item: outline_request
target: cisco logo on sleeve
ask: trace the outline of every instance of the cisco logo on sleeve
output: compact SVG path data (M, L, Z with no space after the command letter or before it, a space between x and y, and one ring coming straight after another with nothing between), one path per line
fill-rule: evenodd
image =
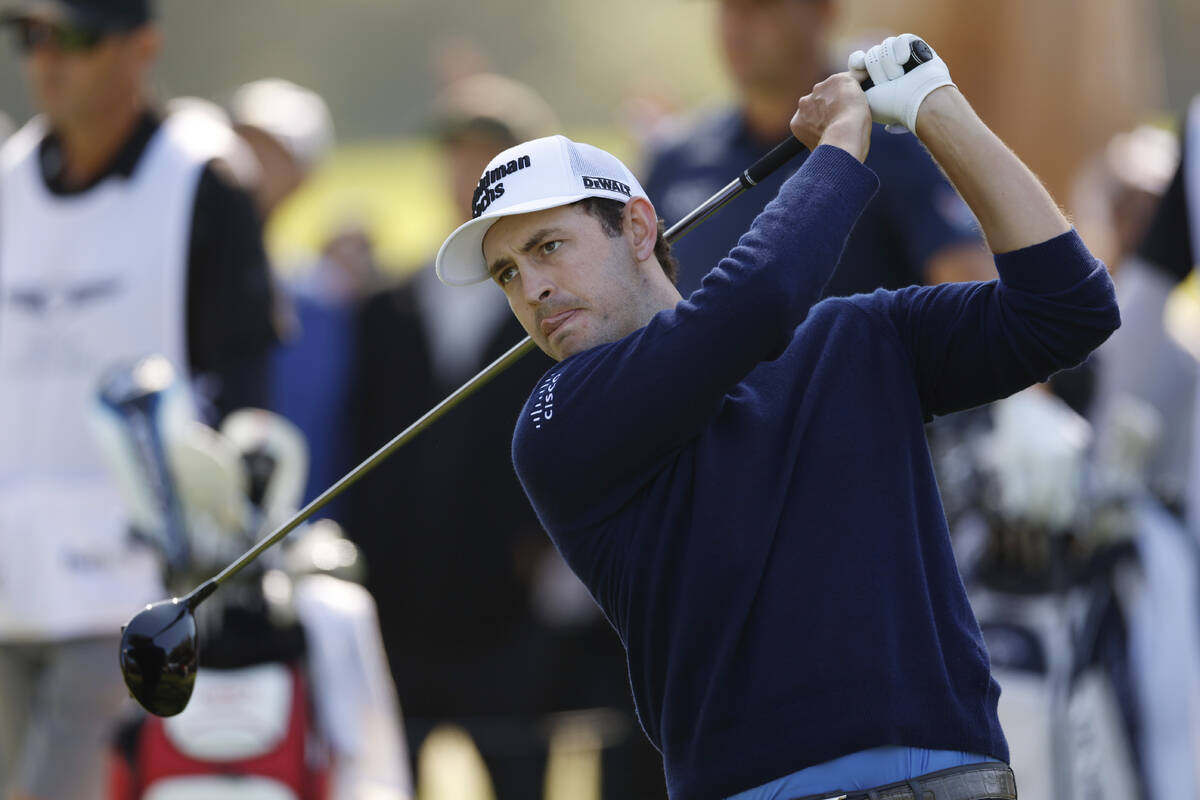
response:
M548 422L553 418L555 410L555 389L562 373L557 373L544 380L538 388L534 397L534 403L530 411L530 419L536 429L541 429L544 423Z

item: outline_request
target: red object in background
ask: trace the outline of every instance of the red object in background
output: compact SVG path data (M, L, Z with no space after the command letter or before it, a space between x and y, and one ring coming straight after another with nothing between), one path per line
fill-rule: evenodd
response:
M285 734L269 752L252 758L237 760L201 760L185 755L171 740L160 717L148 716L138 724L132 753L115 753L111 761L109 791L110 800L140 800L148 789L158 782L194 776L236 777L241 776L271 779L289 788L299 800L329 800L329 775L326 758L313 758L310 749L314 740L312 715L305 675L297 666L289 669L292 689L291 707Z

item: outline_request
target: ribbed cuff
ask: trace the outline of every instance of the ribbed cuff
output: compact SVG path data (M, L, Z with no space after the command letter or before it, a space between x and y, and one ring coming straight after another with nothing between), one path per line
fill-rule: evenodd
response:
M820 145L810 155L797 172L798 176L805 176L805 182L814 181L835 187L843 195L848 206L857 208L861 211L879 188L879 179L873 171L843 149L830 145ZM789 183L800 183L800 181L789 181Z
M1086 247L1076 231L1073 229L1044 242L994 256L997 270L1002 282L1012 288L1038 294L1051 294L1069 289L1083 281L1098 268L1103 268L1102 262L1095 258Z

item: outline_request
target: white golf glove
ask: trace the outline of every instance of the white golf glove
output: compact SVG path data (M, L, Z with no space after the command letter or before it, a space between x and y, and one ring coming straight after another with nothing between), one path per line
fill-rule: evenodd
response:
M911 58L911 42L918 40L917 36L908 33L895 37L890 37L867 51L855 51L848 58L848 69L860 81L869 75L874 84L866 93L874 121L894 126L900 125L915 133L917 115L920 105L929 93L940 87L955 85L951 79L945 62L930 49L933 57L905 74L902 65Z

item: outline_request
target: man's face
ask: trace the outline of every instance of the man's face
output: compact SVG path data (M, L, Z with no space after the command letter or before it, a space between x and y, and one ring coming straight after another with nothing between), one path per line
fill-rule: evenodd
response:
M57 124L77 124L105 114L140 90L145 74L158 52L158 32L148 26L134 31L106 34L89 46L64 46L56 31L69 24L51 19L33 18L20 23L32 42L24 53L24 60L35 105Z
M721 46L732 77L741 89L792 90L797 80L808 80L812 76L807 73L820 64L825 55L824 51L831 0L719 0L718 27Z
M490 228L483 241L483 252L493 279L503 288L515 316L540 348L557 361L592 347L621 338L645 325L657 309L652 307L649 288L650 277L636 259L630 239L630 220L626 218L622 236L610 237L598 219L577 206L569 205L532 213L501 218Z
M291 153L273 136L258 128L247 125L238 125L234 129L252 151L259 165L258 181L255 187L255 199L263 220L269 219L278 206L302 185L305 174Z

